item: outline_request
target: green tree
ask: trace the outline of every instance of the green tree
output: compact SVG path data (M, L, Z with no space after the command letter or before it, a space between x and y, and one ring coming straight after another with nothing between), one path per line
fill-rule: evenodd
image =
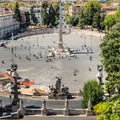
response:
M120 100L116 100L118 101L105 102L101 102L95 106L94 107L94 111L98 117L97 116L97 120L105 120L103 119L108 120L120 120L120 103L119 105L120 101Z
M52 4L50 4L49 11L49 23L51 27L54 26L55 26L55 21L56 21L54 8L53 8Z
M100 19L101 15L100 17L100 11L101 7L98 1L92 0L87 2L86 3L83 9L82 17L80 17L81 19L80 24L91 25L93 25L93 27L97 27L99 30L100 26Z
M54 3L53 6L55 14L55 21L54 25L57 26L59 23L59 3L57 1L55 5Z
M30 24L30 14L27 10L27 12L25 12L26 20L26 26L29 26Z
M59 4L56 2L49 3L51 4L45 2L45 3L42 4L41 14L42 16L42 20L43 24L51 27L55 26L59 24Z
M35 18L34 10L35 6L32 6L30 10L31 14L31 19L35 25L36 23L37 25L38 21L36 17Z
M101 30L104 30L105 29L104 20L106 15L104 14L102 14L101 17L100 22L100 26Z
M120 7L118 7L116 14L117 17L120 18Z
M71 5L71 3L65 3L64 6L65 9L68 13L69 8Z
M18 2L16 2L14 12L15 12L14 16L17 21L20 22L20 26L21 24L21 16L19 6Z
M103 40L100 46L101 50L101 54L102 60L101 60L105 70L108 74L106 80L110 81L115 84L119 84L116 86L118 89L120 94L120 85L119 87L120 81L120 22L119 22L115 25L114 26L114 27L110 29L110 30L106 35Z
M101 17L99 12L96 12L93 17L93 19L92 26L99 29L101 28L100 23Z
M79 19L80 18L76 16L72 16L70 19L70 23L73 27L74 26L78 25Z
M116 14L114 14L106 16L103 22L104 25L106 30L108 30L112 27L118 22L120 22L119 20L120 18L120 6L117 10Z
M91 3L90 7L88 9L88 13L86 13L86 16L88 20L88 25L92 25L93 21L93 19L95 11L93 3Z
M83 29L85 24L85 19L83 13L83 12L82 10L79 18L79 28Z
M71 17L69 13L69 8L71 5L71 3L65 3L64 6L65 12L66 10L65 15L65 20L67 24L70 24L70 17Z
M109 99L114 90L113 83L111 82L106 82L105 85L105 90L109 95Z
M87 81L84 85L83 90L83 100L82 104L83 108L87 108L88 106L88 100L90 99L93 106L97 104L103 100L103 92L102 88L96 80L91 80Z
M65 15L65 19L67 24L70 24L70 17L69 13L66 13Z
M49 23L49 19L48 8L48 4L46 2L42 4L41 12L42 20L43 25L47 25L48 27Z
M59 2L55 2L55 4L53 1L53 5L52 3L55 13L56 19L60 18L59 17Z
M104 20L105 29L108 30L110 29L108 28L111 28L116 22L116 15L114 14L112 15L106 16Z

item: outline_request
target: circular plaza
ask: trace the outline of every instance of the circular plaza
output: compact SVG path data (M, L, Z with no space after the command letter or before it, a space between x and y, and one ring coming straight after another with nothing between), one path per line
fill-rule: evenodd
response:
M18 65L18 70L19 76L23 79L27 78L31 80L34 80L36 85L47 88L50 84L54 86L56 81L56 76L60 76L62 80L61 79L62 84L63 84L68 87L70 92L77 92L78 90L83 88L84 82L85 82L90 79L97 79L97 65L100 64L100 50L99 46L101 42L103 35L97 32L94 32L86 30L75 30L68 34L63 34L63 42L64 48L70 48L79 51L79 54L73 54L70 56L65 56L67 55L61 56L51 57L48 62L49 50L50 49L54 49L58 48L59 36L59 34L57 33L43 34L24 37L20 38L17 40L9 40L6 48L2 47L0 47L0 72L4 72L11 67L10 66L13 62ZM13 55L11 51L11 50L12 46L14 50ZM105 76L103 72L103 79L104 81ZM76 73L74 76L74 71L76 71Z

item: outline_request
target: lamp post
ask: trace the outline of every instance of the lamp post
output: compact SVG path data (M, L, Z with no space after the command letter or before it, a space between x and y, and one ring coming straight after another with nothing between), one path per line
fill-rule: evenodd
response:
M14 96L14 99L12 100L18 101L18 86L17 85L18 73L16 72L17 68L17 64L12 64L11 66L12 72L12 76L14 79L14 88L13 86L14 94L13 92Z
M99 84L102 85L102 79L103 75L102 72L103 68L102 65L98 65L97 68L98 72L97 77L99 81Z

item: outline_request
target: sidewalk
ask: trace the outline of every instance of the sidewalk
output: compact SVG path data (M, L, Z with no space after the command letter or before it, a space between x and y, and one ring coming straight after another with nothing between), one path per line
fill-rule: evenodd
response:
M40 119L45 120L49 120L47 119L52 120L62 120L60 119L65 120L96 120L97 117L95 116L41 116L39 115L35 116L29 115L31 116L25 116L24 119L20 119L23 120L42 120Z

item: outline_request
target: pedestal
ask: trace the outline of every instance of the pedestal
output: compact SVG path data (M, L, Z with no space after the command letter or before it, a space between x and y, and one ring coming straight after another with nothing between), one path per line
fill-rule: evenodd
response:
M42 104L42 106L41 115L46 116L47 114L46 103L45 98Z
M41 115L44 116L48 115L47 114L47 109L42 109L41 111Z
M58 47L59 49L63 49L63 43L58 43Z
M88 110L87 108L86 112L86 116L93 116L94 114L93 115L93 110Z
M67 116L69 115L69 102L67 98L65 101L65 104L64 115Z

